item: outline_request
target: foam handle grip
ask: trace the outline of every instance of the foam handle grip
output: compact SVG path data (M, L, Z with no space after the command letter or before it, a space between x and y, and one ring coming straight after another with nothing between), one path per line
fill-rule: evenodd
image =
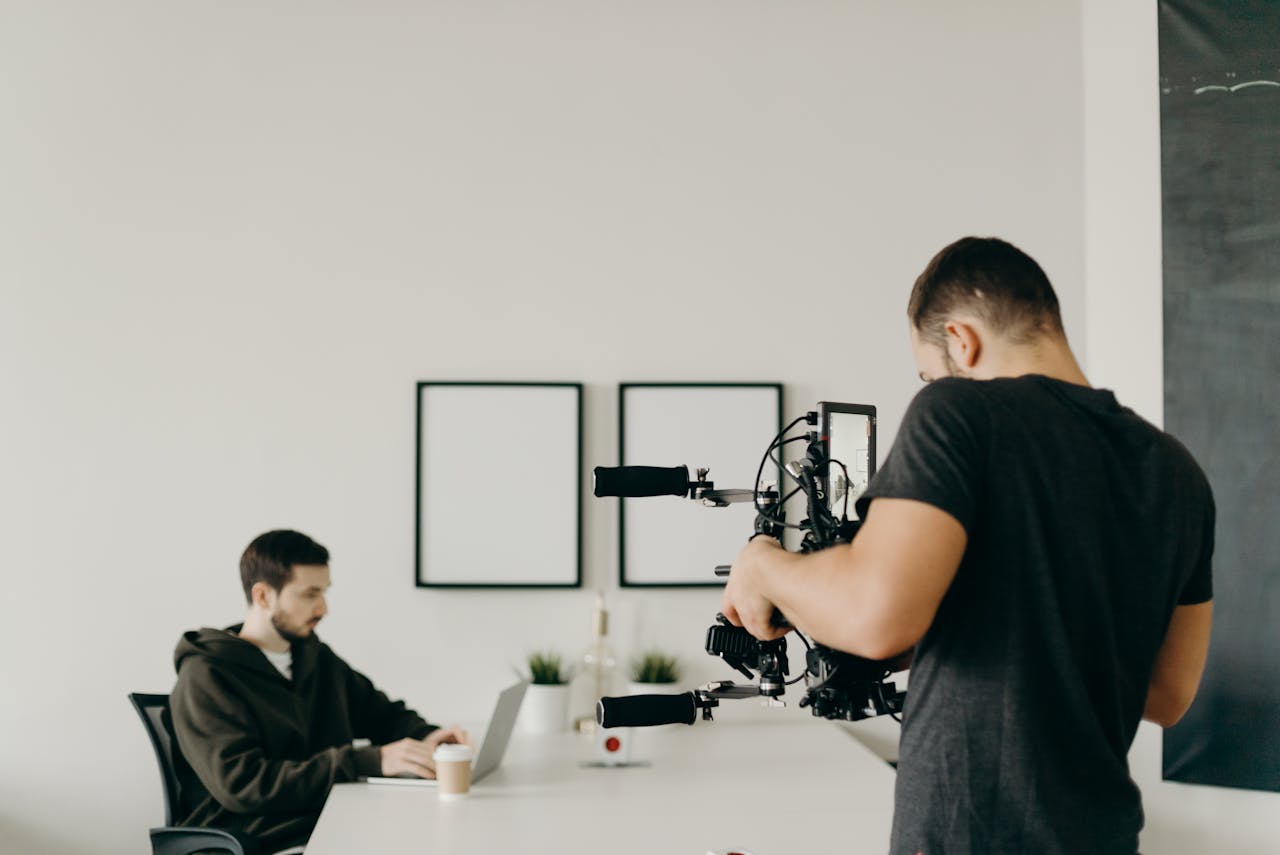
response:
M680 694L668 695L651 694L622 697L602 697L597 704L597 721L602 728L628 727L641 727L674 724L692 725L696 719L696 710L692 691Z
M689 491L689 475L687 466L671 467L624 466L620 467L595 467L594 472L594 496L599 497L644 497L670 495L685 497Z

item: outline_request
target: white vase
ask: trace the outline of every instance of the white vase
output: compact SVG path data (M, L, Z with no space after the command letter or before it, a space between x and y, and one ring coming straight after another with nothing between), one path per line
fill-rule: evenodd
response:
M627 695L662 694L679 694L679 684L675 683L642 683L633 681L628 684Z
M568 729L569 709L569 684L529 684L523 699L518 721L522 732L535 734L558 733Z

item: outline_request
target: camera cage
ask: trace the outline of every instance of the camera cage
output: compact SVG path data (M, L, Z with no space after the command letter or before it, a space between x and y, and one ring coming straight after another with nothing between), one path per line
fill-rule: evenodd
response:
M809 553L852 541L861 522L848 516L852 480L846 462L832 457L829 446L835 414L854 414L867 419L866 478L875 473L875 408L867 405L819 402L819 408L794 420L773 438L761 460L754 489L716 489L706 468L696 469L692 480L686 467L597 467L594 471L594 495L638 497L676 494L713 508L750 500L756 512L753 535L772 536L781 542L787 528L801 533L800 552ZM774 625L789 628L806 647L805 671L790 681L785 636L763 642L719 614L707 633L704 648L756 683L742 684L718 680L682 695L655 695L600 699L596 715L601 727L693 723L699 710L704 720L712 720L712 710L721 700L757 697L778 706L787 686L805 680L804 694L798 704L819 717L852 721L887 714L898 719L906 693L887 680L892 672L887 663L866 659L812 642L775 611ZM783 496L777 483L763 480L764 470L771 459L796 486ZM838 516L827 496L834 466L843 478L843 506ZM797 524L786 521L786 501L803 492L807 516ZM803 456L784 465L780 453L783 446L800 441L808 443ZM786 437L802 422L809 428L801 435ZM728 565L715 568L716 575L728 575Z

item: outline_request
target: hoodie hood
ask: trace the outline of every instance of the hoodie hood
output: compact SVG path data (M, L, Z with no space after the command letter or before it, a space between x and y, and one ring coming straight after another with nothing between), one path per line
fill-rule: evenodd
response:
M184 633L177 644L174 654L175 671L180 672L185 661L192 658L202 658L215 661L223 669L228 668L261 673L265 675L279 677L279 673L257 646L241 638L238 634L244 624L240 623L221 629L206 627ZM294 680L314 662L314 654L319 643L314 634L306 640L292 644Z

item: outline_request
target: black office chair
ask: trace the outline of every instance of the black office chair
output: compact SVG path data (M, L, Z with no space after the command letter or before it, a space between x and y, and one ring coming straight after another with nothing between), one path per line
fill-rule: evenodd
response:
M169 708L169 695L131 693L127 696L143 722L153 746L162 777L165 807L165 826L149 829L153 855L193 855L197 853L226 853L230 855L258 855L258 848L250 838L238 832L212 828L174 827L174 810L180 806L180 784L175 765L181 758L173 732Z

